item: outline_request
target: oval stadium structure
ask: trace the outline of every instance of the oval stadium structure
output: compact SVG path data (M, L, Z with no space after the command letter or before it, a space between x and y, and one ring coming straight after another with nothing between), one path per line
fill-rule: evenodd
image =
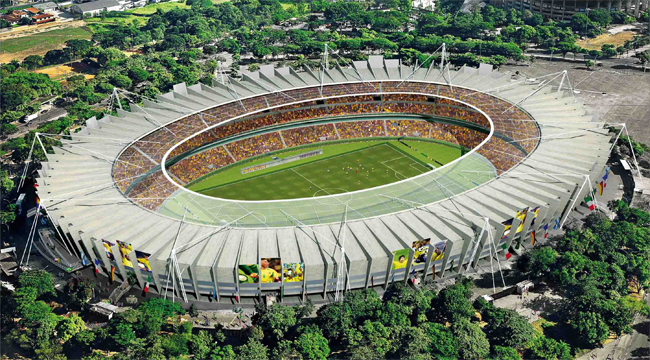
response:
M41 203L69 247L99 273L161 294L170 291L186 299L227 301L276 293L297 298L338 296L338 291L378 286L419 277L438 281L475 269L482 261L508 261L511 251L522 252L553 227L557 227L594 186L589 182L604 173L612 136L557 77L535 80L499 72L484 64L477 68L463 67L458 70L409 67L375 55L366 61L356 61L351 67L326 70L263 67L257 72L244 73L242 81L214 81L212 86L177 84L173 91L98 120L91 117L82 130L61 140L39 170L38 191ZM360 163L328 166L338 160L322 152L342 144L380 157L370 170ZM281 173L272 168L293 170L296 184L279 177L276 184L234 181L232 192L221 186L226 176L258 179L256 173L271 177ZM375 186L363 188L362 179L344 182L350 172L364 172L367 180L383 177ZM326 162L311 162L314 175L297 172L290 163L309 163L312 157ZM443 147L456 154L445 162L427 148ZM318 186L324 176L330 176L333 185Z

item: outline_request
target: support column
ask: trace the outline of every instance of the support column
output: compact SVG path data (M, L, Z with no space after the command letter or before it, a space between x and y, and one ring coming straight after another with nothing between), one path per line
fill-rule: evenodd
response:
M632 4L631 0L626 0L626 5L625 10L627 13L631 13L632 12L631 9L631 2Z
M636 5L634 13L634 15L637 19L638 18L640 14L640 10L641 0L636 0Z

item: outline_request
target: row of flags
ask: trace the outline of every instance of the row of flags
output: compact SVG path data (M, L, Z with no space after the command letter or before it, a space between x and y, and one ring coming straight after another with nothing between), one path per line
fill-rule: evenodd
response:
M607 168L605 174L602 179L598 184L598 192L599 196L603 195L604 188L606 187L608 178L609 176L610 168ZM583 199L592 212L595 208L595 203L593 198L589 194ZM151 276L148 276L147 280L143 289L144 293L147 294L149 290L151 282ZM559 229L560 225L560 217L553 220L553 224L552 229L555 230ZM548 223L543 226L544 233L543 237L548 238L548 230L552 223ZM531 231L531 245L534 245L536 241L536 231ZM95 273L99 274L99 262L96 258L94 262ZM111 281L114 281L115 277L115 266L111 265ZM237 285L236 285L234 294L237 302L239 302L239 290ZM506 260L509 260L512 256L510 252L505 253ZM82 259L82 263L86 265L87 261L84 253ZM507 251L507 244L505 242L502 246L503 251ZM371 277L371 283L374 288L374 277ZM216 299L218 294L214 291L212 295ZM393 272L393 283L395 280L395 275ZM452 269L454 260L451 261L451 262ZM415 273L415 269L413 269L413 276ZM284 297L283 290L281 296ZM435 271L435 264L434 267L434 273Z
M591 212L592 211L596 208L596 206L595 199L590 194L598 192L598 196L602 196L605 188L606 188L607 182L609 176L610 170L610 168L608 167L602 179L597 185L597 189L595 189L584 198L584 201L587 205Z

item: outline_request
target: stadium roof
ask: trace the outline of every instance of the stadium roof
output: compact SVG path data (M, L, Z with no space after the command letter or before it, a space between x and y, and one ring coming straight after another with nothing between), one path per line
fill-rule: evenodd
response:
M514 217L520 209L542 207L539 217L546 221L561 214L567 199L585 194L576 192L586 176L598 174L607 160L610 149L608 132L572 94L544 84L526 82L482 65L477 69L466 67L443 75L438 69L414 68L373 55L367 61L355 61L350 69L338 67L324 71L324 83L401 80L446 84L450 78L454 87L477 90L516 104L534 118L541 131L538 147L513 168L497 177L485 178L470 174L486 160L474 152L449 167L439 169L415 180L423 188L433 183L444 183L451 191L412 190L399 184L331 198L247 203L207 198L180 189L166 201L158 212L148 210L127 199L113 183L112 172L113 161L125 147L149 132L195 112L258 94L275 94L279 90L320 85L321 73L306 67L301 73L287 67L262 66L259 72L243 73L243 80L226 85L215 81L211 86L177 84L173 91L159 96L156 102L144 99L143 106L130 105L131 111L117 110L118 115L88 120L83 130L62 141L39 170L38 193L52 218L77 241L82 241L89 248L101 239L129 241L136 250L149 254L158 268L164 268L175 241L180 262L195 268L213 268L218 282L236 282L235 264L257 263L260 257L280 256L284 259L302 259L312 279L332 276L340 255L341 237L345 237L346 257L352 267L367 267L366 259L377 259L372 265L373 271L387 266L384 253L411 246L413 241L428 238L458 243L451 251L452 258L461 256L461 250L468 256L466 240L473 238L486 218L496 234L504 234L504 222ZM184 206L190 210L185 223L181 224ZM478 185L466 187L457 184L468 180ZM346 202L348 221L341 226Z

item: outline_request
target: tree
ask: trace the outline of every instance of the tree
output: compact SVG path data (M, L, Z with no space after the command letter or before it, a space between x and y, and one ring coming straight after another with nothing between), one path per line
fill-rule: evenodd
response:
M73 39L65 42L66 47L71 51L75 58L81 57L85 57L88 53L93 47L93 42L89 40L77 39Z
M43 57L42 57L38 55L30 55L23 59L22 66L29 70L33 70L42 66L43 66L43 61L44 61Z
M459 282L442 290L434 301L437 304L433 306L442 317L443 319L452 323L462 319L469 319L476 313L470 302L468 301L471 296L471 290L464 284Z
M516 349L509 347L504 347L496 345L494 346L491 354L490 355L490 359L495 360L521 360L521 357Z
M521 350L528 342L533 340L535 332L532 326L527 319L520 315L514 310L499 308L494 308L490 311L485 311L487 316L482 319L488 323L484 329L488 338L492 344L498 344L502 346L512 347Z
M295 341L294 345L297 351L301 354L303 359L316 360L326 360L330 353L330 350L328 341L323 335L321 330L316 326L312 325L303 329L302 332Z
M585 60L585 65L589 71L590 69L591 71L591 69L594 65L594 61L590 60Z
M118 74L111 79L111 84L119 88L126 89L128 89L132 87L132 82L130 78L124 75Z
M107 65L109 62L114 61L126 59L124 53L120 50L116 48L107 48L98 55L97 58L98 63L103 66Z
M136 336L131 325L126 323L120 323L115 327L115 331L113 337L113 338L117 344L119 344L123 348L127 348L136 338Z
M612 18L609 11L606 9L593 9L588 12L588 18L592 21L598 24L602 27L606 27L610 25L612 21Z
M551 338L547 338L543 336L538 336L531 345L529 349L530 355L523 358L531 358L547 360L568 360L572 359L570 346L562 341L557 341Z
M580 339L591 346L595 346L598 345L608 337L609 333L609 329L601 317L597 314L593 312L579 312L576 318L571 321L571 325L572 327L580 337Z
M189 343L190 349L190 353L199 359L204 359L209 358L209 355L212 350L212 346L214 342L211 335L206 331L201 330L198 334L192 335L192 339Z
M141 335L148 338L154 337L160 330L164 322L169 318L177 314L184 314L185 312L181 305L162 298L152 298L142 303L137 309L138 330Z
M74 340L74 346L84 349L84 350L89 348L91 344L92 345L96 338L96 336L94 332L90 330L82 329L82 330L76 333L73 340Z
M85 324L83 320L75 313L71 313L67 318L63 318L59 323L57 327L57 336L59 340L65 343L66 342L85 329Z
M16 204L8 204L6 210L0 211L0 223L7 226L7 229L9 229L9 225L15 221L17 208ZM9 184L7 180L11 181L11 179L3 178L2 181L2 185L3 189L9 187ZM13 180L11 184L13 188Z
M326 338L330 340L339 340L343 337L347 330L353 328L353 324L362 323L367 319L373 318L378 310L382 306L381 300L374 290L369 289L350 292L345 298L344 302L330 303L318 309L316 321Z
M259 306L256 308L257 312L253 318L253 324L260 327L265 335L265 339L270 342L275 343L284 338L290 328L296 325L297 319L295 309L289 306L284 306L277 304L275 304L269 307Z
M188 315L191 317L198 317L199 315L199 313L194 304L191 304L190 308L188 310Z
M236 356L240 359L255 360L264 360L268 359L268 348L257 340L253 339L249 339L247 343L237 348Z
M617 52L615 46L611 44L605 44L601 46L601 51L604 57L611 58L616 56Z
M436 323L427 323L425 330L430 341L429 353L435 358L448 359L454 359L459 357L458 342L451 330L443 325Z
M65 289L65 293L67 298L67 306L79 309L83 307L92 297L93 289L95 285L94 281L87 278L74 278L67 282Z
M36 296L40 297L47 294L51 295L55 295L55 290L52 275L48 272L44 270L40 270L32 269L33 270L28 270L20 274L19 279L19 283L20 287L30 287L35 289L37 294Z
M546 246L544 247L535 249L519 259L518 261L518 265L523 271L525 273L529 274L534 277L540 277L548 271L557 260L558 254L556 250L551 247Z
M129 76L136 84L145 81L149 78L149 72L140 67L133 67L129 69Z
M452 331L457 340L460 357L464 359L480 359L484 358L489 354L490 346L485 334L478 325L472 323L467 319L461 319L452 323Z

